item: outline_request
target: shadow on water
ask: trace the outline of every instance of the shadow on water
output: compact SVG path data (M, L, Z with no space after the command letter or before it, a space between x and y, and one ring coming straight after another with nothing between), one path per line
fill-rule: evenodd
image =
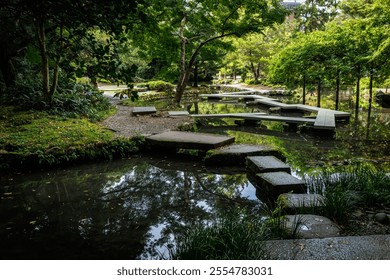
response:
M163 158L153 159L145 157L106 163L87 165L41 173L2 178L0 182L0 243L2 259L153 259L167 256L167 244L172 243L174 235L197 221L206 221L218 211L223 211L230 207L259 205L254 188L247 180L245 174L224 175L207 172L202 164L196 161L188 162L172 161Z

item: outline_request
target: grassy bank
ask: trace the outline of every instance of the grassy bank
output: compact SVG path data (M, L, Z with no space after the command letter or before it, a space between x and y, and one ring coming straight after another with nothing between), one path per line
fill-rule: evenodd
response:
M99 159L110 159L117 156L121 156L138 151L139 147L142 143L141 139L116 139L112 132L86 118L78 117L73 118L53 115L43 111L30 110L26 111L19 111L15 107L0 107L0 171L8 170L33 169L39 167L69 163Z

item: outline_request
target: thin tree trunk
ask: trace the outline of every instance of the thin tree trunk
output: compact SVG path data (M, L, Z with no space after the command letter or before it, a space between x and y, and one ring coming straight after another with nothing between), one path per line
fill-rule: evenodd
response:
M306 101L306 76L304 73L303 80L303 93L302 100L302 104L305 105Z
M359 109L360 97L360 86L361 72L360 74L361 68L360 63L357 67L357 75L356 92L356 96L355 113L355 124L357 124L358 120Z
M370 72L369 89L369 105L368 109L367 126L367 133L366 138L369 139L369 135L371 119L372 104L373 90L373 71L372 66Z
M339 108L339 100L340 84L340 70L337 70L336 87L336 93L335 106L335 110L338 110Z
M51 98L49 86L49 62L47 53L46 42L46 38L44 26L44 20L40 18L37 23L38 40L39 44L39 48L41 59L42 88L44 101L50 104L51 102Z
M194 81L193 85L194 87L198 87L198 63L195 63L194 70Z
M317 89L317 107L319 107L320 109L321 105L321 80L318 80Z
M226 34L224 33L220 35L215 37L213 37L208 39L199 44L199 45L192 54L188 64L185 64L185 55L181 54L181 67L179 81L178 85L176 88L175 99L176 103L180 103L183 94L187 84L188 84L189 77L197 56L202 47L209 43L210 42L221 38L233 35L235 33L228 33ZM181 52L185 51L185 46L184 44L184 49L182 45L182 50ZM181 32L184 32L184 28L183 26L183 31Z

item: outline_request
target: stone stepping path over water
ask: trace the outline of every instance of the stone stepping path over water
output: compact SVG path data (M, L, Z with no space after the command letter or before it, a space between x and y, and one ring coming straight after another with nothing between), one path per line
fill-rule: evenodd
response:
M303 118L280 116L260 115L250 118L250 114L241 116L232 114L228 117L258 120L277 121L289 123L304 123L312 125L314 129L323 130L328 130L333 131L336 127L336 119L349 119L350 113L304 105L298 104L286 104L272 98L253 94L243 95L237 94L209 94L199 95L202 97L214 100L231 99L233 98L238 99L244 99L245 101L252 100L251 104L269 107L277 107L285 111L315 112L317 115L315 119ZM211 117L215 118L217 115L191 115L196 118L205 117L203 118ZM222 118L227 116L219 116Z
M265 202L275 203L279 197L284 202L282 206L285 212L291 210L293 214L299 208L304 206L313 207L321 207L324 200L322 196L311 194L307 194L307 187L304 182L290 174L291 168L280 159L280 152L266 146L244 145L229 145L234 143L234 137L211 134L174 131L166 132L146 137L147 144L153 149L171 151L175 149L214 150L209 152L205 159L206 164L224 166L246 166L247 174L248 178L256 188L259 193L259 198ZM338 236L340 231L337 225L325 217L313 215L287 215L282 217L284 226L288 231L297 231L300 237L305 238L320 238Z
M169 151L172 149L182 149L207 150L213 149L234 143L235 139L234 137L224 136L212 134L198 133L185 132L177 131L171 131L146 137L146 141L148 145L152 148L168 149Z
M274 156L251 156L247 158L247 163L246 161L248 172L257 173L282 172L285 172L291 174L291 169L289 165L285 164L285 163Z
M249 156L263 156L272 155L277 157L282 158L282 154L278 150L262 145L252 145L234 144L232 145L209 151L205 158L205 164L209 166L211 165L230 166L236 166L245 168L246 164L246 158Z
M285 172L269 172L267 173L259 173L255 175L248 174L248 178L251 180L255 187L257 187L264 197L271 201L276 201L279 195L292 192L295 193L307 193L307 188L303 181Z

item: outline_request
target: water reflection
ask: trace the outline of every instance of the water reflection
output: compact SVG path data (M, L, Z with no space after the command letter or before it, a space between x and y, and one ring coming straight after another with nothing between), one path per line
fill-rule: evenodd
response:
M245 174L224 175L207 172L199 162L181 163L176 161L171 163L166 159L155 161L148 158L140 158L101 164L88 165L42 173L4 178L0 182L0 242L2 259L150 259L167 255L167 246L172 240L175 234L197 221L208 220L215 212L242 205L257 205L254 188L247 180ZM157 167L163 163L172 169Z

